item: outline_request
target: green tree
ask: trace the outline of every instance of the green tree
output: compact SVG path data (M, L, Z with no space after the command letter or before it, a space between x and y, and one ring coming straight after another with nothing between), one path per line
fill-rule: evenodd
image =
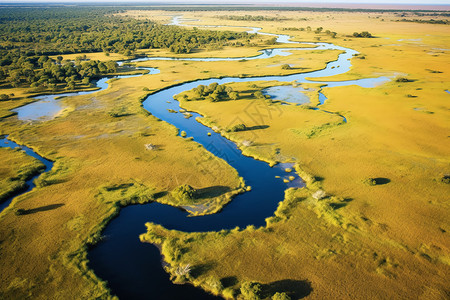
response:
M256 91L255 93L254 91L254 96L259 99L265 98L263 93L260 91Z
M229 94L229 98L233 100L237 100L239 98L239 94L236 92L232 92Z
M262 298L260 298L261 288L262 290L261 284L260 284L256 282L244 282L241 286L240 290L243 297L247 300L258 300Z
M279 292L275 293L272 297L272 300L291 300L291 296L290 298L285 292L279 293L281 292Z
M196 189L191 186L187 184L183 184L175 188L172 192L172 196L178 200L183 201L192 202L190 201L194 200L196 192Z

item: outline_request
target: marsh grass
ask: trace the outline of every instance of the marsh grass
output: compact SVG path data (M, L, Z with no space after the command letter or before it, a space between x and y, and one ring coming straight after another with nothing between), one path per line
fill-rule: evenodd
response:
M25 182L41 172L45 167L40 161L32 157L17 149L0 148L0 155L2 158L2 166L0 169L0 203L27 188Z
M337 128L337 127L346 124L342 121L337 121L339 122L328 122L319 126L315 126L311 128L307 129L291 129L292 131L293 132L300 135L304 135L305 137L309 139L317 137L328 132L333 129Z

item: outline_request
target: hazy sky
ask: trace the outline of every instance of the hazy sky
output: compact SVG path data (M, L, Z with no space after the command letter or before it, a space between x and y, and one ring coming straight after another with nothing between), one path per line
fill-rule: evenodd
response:
M138 2L143 3L168 3L166 4L175 3L216 3L220 4L261 3L272 3L276 4L289 3L326 3L353 3L388 4L422 4L426 5L435 4L445 4L450 5L450 0L315 0L265 0L224 0L220 1L216 0L170 0L166 1L162 0L0 0L0 3L37 3L50 2L55 3L70 2L74 3L83 2L107 2L111 3L120 2L129 2L134 3Z

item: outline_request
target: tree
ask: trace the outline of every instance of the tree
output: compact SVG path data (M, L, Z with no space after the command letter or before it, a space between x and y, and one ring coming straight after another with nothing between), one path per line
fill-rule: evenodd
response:
M275 37L272 38L266 41L266 44L269 45L273 45L277 43L277 38Z
M213 92L215 91L218 85L218 83L216 82L211 83L208 87L208 92L212 93Z
M10 95L4 94L0 94L0 101L6 101L10 99L9 96Z
M260 91L256 91L254 94L255 97L261 99L261 98L265 98L262 92Z
M291 296L290 298L285 292L279 293L281 292L279 292L275 293L272 297L272 300L291 300Z
M236 92L231 92L229 95L230 99L235 100L237 100L239 98L239 94Z
M112 61L107 61L105 65L106 65L107 69L107 72L110 73L115 73L117 71L118 65L116 62Z
M354 37L363 38L371 38L373 37L372 34L366 31L364 31L360 33L356 32L354 32L353 35Z
M257 300L261 299L260 297L260 293L262 288L260 283L254 282L244 282L241 286L240 290L243 297L247 300Z
M86 85L89 84L90 80L90 78L88 77L84 77L82 81L82 84Z
M210 98L212 102L216 102L220 100L220 97L218 92L216 91L213 92L213 93L209 95Z
M246 125L241 123L242 124L237 124L231 127L229 130L231 132L245 131L247 129Z
M191 186L187 184L183 184L175 188L172 192L172 196L178 200L182 201L186 201L190 202L191 201L195 198L196 190L196 189Z

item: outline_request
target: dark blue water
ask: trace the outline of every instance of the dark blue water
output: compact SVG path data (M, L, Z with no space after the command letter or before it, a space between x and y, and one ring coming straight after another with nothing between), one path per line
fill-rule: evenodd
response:
M6 137L2 137L4 138L0 138L0 147L5 148L9 148L14 149L19 148L29 155L37 159L45 165L45 169L44 169L38 174L37 174L25 182L27 187L25 191L21 191L20 195L30 191L35 187L34 180L42 173L48 172L53 166L53 162L50 161L42 157L26 146L20 145L10 140ZM0 204L0 212L10 205L11 201L18 195L13 195Z

